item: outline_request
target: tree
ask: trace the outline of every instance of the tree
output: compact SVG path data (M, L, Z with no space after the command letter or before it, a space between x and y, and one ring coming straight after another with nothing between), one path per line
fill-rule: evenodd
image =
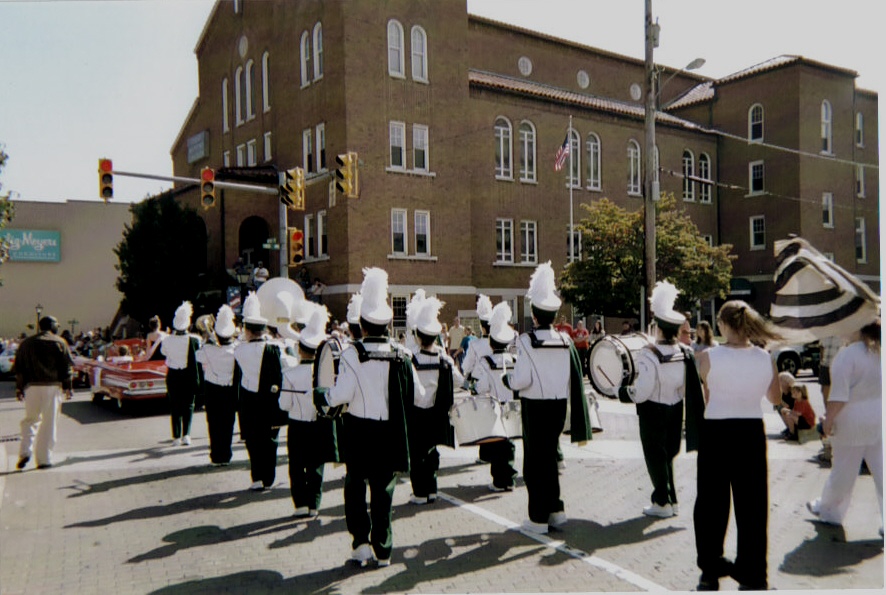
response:
M630 317L639 315L641 287L645 286L643 210L627 211L605 198L590 204L581 204L587 215L576 226L582 231L583 259L567 265L561 276L561 294L584 314L599 313L614 316ZM698 300L716 297L726 298L732 273L731 245L709 246L687 214L678 210L674 196L667 193L656 205L656 280L668 279L681 290L676 307L688 311Z
M14 205L9 196L8 192L4 194L0 194L0 229L6 227L12 220L14 216ZM0 266L6 261L9 255L9 248L7 240L2 236L0 236ZM1 173L8 156L0 145L0 171ZM2 286L2 278L0 278L0 286ZM2 190L2 184L0 184L0 190Z
M133 223L125 227L123 239L114 251L118 258L117 269L120 273L115 286L123 295L121 311L144 324L152 315L159 315L165 326L170 324L175 309L185 300L193 301L199 292L202 275L206 268L206 234L203 222L194 210L182 207L174 198L174 190L132 205Z

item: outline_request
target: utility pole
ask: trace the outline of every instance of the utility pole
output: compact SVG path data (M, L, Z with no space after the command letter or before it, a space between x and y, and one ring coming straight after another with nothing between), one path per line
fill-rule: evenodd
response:
M646 315L649 311L648 296L651 296L656 277L656 250L655 209L659 191L658 185L655 181L656 166L655 161L655 74L653 56L653 50L658 41L658 25L652 22L652 0L645 0L645 133L644 186L644 227L645 293L641 292L641 326L645 332L647 319Z

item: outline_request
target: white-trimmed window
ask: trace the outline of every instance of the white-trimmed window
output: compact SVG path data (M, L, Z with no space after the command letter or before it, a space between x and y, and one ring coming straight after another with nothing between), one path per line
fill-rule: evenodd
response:
M231 167L231 151L227 150L223 152L223 166L226 167Z
M418 210L414 214L414 242L415 254L419 256L429 257L431 255L430 238L430 212Z
M308 31L304 31L301 36L300 45L300 60L301 82L301 87L304 88L310 84L311 66L311 50L310 35Z
M831 104L828 100L823 100L821 106L821 152L827 154L833 154L833 139L832 120L833 116Z
M761 250L765 249L766 243L765 216L752 216L749 220L749 228L750 250Z
M272 132L268 131L263 134L263 158L265 162L269 161L273 158L272 147Z
M428 82L427 42L427 35L425 31L421 26L412 26L411 35L412 78L417 81L424 82Z
M748 138L749 142L762 142L764 137L764 113L763 106L759 103L751 106L748 113Z
M246 164L246 144L241 144L236 146L236 167L244 167Z
M406 324L406 309L411 296L407 295L397 295L391 294L391 306L393 314L392 323L395 336L400 330L405 330Z
M415 171L427 172L429 169L429 131L426 125L413 124L413 167Z
M629 195L637 196L641 195L641 155L639 143L632 138L628 143L627 151L628 169L627 191Z
M709 247L713 247L713 236L709 234L703 234L702 237Z
M503 263L514 263L514 253L513 234L514 228L512 219L502 219L496 219L496 262Z
M524 220L520 222L521 246L521 257L520 261L523 263L533 264L537 263L537 221L532 221Z
M400 78L405 78L404 37L403 26L396 20L393 19L388 22L387 29L388 59L388 71L390 76Z
M306 173L312 173L315 171L314 164L313 132L310 128L303 130L303 144L302 148L303 152L303 167Z
M855 120L855 136L856 146L862 148L864 147L864 117L861 112L857 112Z
M243 96L244 76L243 67L239 67L235 70L234 87L234 93L235 121L235 125L239 126L244 123L243 108L245 105L245 99Z
M313 32L313 74L314 82L322 78L324 66L323 61L323 45L322 24L319 22L314 25Z
M566 252L568 261L571 262L581 260L582 252L582 230L574 229L571 235L572 240L570 245L569 237L570 237L569 231L567 228L567 248Z
M267 112L270 111L269 81L269 52L264 52L262 59L262 98L263 112Z
M315 219L313 214L306 214L304 218L304 236L305 258L310 259L316 258L317 252L315 242L316 234L315 227Z
M504 179L509 180L513 179L512 144L512 127L510 121L503 117L499 117L495 121L494 127L496 148L495 149L495 169L496 179Z
M569 181L568 181L572 188L581 188L581 141L579 133L573 129L569 131L569 141L570 143L568 160L570 164Z
M255 70L253 61L249 60L246 65L245 74L245 80L246 90L245 94L246 108L246 119L250 120L255 117L254 96L254 84Z
M519 140L520 164L519 175L522 182L536 182L536 133L534 125L529 121L525 120L520 123L519 132Z
M826 192L822 194L822 223L825 228L834 228L834 211L833 194L830 192Z
M601 142L599 136L594 133L590 133L587 138L586 144L587 154L587 171L586 175L587 187L590 190L601 190L602 175L601 162Z
M405 170L406 166L405 159L405 134L406 126L404 122L399 122L391 121L389 125L390 164L391 169Z
M754 161L749 163L749 194L754 195L765 193L765 172L764 161L760 160L761 161Z
M712 181L711 172L711 159L706 153L700 153L698 161L698 177L707 181ZM712 183L699 183L699 201L702 203L712 203Z
M856 217L855 236L855 253L857 262L863 264L867 262L866 239L866 234L865 221L864 217Z
M682 170L683 176L682 191L683 201L695 201L695 184L691 178L694 177L694 154L688 149L682 153Z
M407 250L406 240L407 236L407 213L406 209L392 209L391 214L391 230L392 254L397 255L407 255Z
M247 157L247 165L251 167L256 166L257 162L257 143L256 139L251 139L246 143Z
M223 126L223 132L226 133L230 131L229 122L228 90L228 79L224 78L222 81L222 104Z
M857 197L862 198L866 197L865 179L865 175L864 166L861 164L856 164L856 193Z
M318 253L320 257L328 256L328 228L327 213L324 209L317 213L318 250Z
M325 123L321 123L316 126L316 136L317 158L317 171L320 172L326 171L327 167L326 144L325 127Z

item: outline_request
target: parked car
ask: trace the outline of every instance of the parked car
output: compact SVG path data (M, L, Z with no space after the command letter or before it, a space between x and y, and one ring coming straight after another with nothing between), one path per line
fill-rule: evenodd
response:
M0 355L0 377L5 377L11 375L13 370L17 345L11 345L4 350Z
M127 401L162 398L166 398L166 387L165 380L167 369L165 362L161 359L151 359L145 352L145 343L143 339L126 339L115 341L108 353L116 353L116 349L125 344L134 355L130 356L111 355L94 359L79 356L75 357L75 375L87 378L93 397L93 402L99 403L105 398L115 399L118 408L122 408Z
M818 341L802 345L788 345L778 347L772 350L772 356L776 363L779 372L785 371L789 372L795 376L803 369L810 369L815 377L819 376L820 362L820 344Z

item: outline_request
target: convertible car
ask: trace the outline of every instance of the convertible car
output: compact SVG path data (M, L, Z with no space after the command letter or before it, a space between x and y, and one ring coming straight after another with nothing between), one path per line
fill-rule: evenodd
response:
M127 339L116 341L108 351L108 356L94 359L77 356L74 359L76 375L87 380L93 396L93 402L100 403L105 397L116 400L117 407L121 409L126 401L165 398L166 394L165 378L167 369L164 359L154 359L145 352L145 343L143 339Z

